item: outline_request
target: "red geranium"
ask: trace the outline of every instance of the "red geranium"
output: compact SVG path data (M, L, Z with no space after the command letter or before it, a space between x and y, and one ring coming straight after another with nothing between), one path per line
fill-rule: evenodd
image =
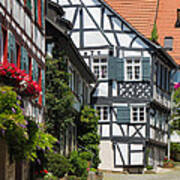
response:
M40 95L41 89L38 84L37 82L33 81L31 77L27 74L26 74L25 70L22 70L16 67L15 64L11 63L1 64L0 62L0 76L8 76L6 77L14 79L17 83L16 82L18 89L16 90L20 91L20 93L26 92L27 94L25 95L29 96L28 95L32 97L36 98Z

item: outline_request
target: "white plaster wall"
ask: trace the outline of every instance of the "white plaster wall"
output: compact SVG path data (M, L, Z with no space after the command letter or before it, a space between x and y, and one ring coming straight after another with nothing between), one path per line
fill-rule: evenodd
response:
M136 153L131 153L131 165L143 165L144 153L143 152L140 152Z
M117 96L117 82L115 81L113 81L112 86L112 94L113 96Z
M107 140L108 141L101 141L99 146L100 150L100 158L101 162L98 168L102 170L117 171L122 171L122 169L120 168L114 168L114 158L113 145L111 141Z
M100 96L108 97L108 83L104 82L106 83L100 83L98 87L96 89L95 94L94 92L93 97Z
M102 137L109 137L110 135L110 125L102 125Z

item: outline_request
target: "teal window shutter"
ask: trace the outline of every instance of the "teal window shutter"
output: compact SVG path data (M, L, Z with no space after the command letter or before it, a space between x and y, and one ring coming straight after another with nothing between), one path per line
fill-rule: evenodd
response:
M12 39L12 35L10 31L8 34L8 61L10 64L11 60L11 55L12 57L11 53L11 49Z
M40 71L42 72L42 104L44 107L45 103L45 74L44 70Z
M24 70L24 48L25 47L21 46L21 70Z
M37 61L36 63L36 82L38 82L39 78L38 65Z
M25 70L28 75L29 73L29 64L28 53L26 49L24 49L24 56L23 60L24 58Z
M33 69L32 70L33 74L32 72L33 81L37 80L36 79L36 62L34 58L33 60Z
M35 15L35 21L39 20L38 19L38 3L37 5L38 1L37 3L38 0L34 0L34 5L35 13L34 11Z
M12 35L12 43L13 57L13 62L16 66L17 64L17 57L16 46L16 42L15 37L16 36Z
M108 61L108 79L115 79L115 75L116 76L115 74L116 70L115 72L116 64L116 59L112 57L110 57Z
M124 79L124 59L123 58L121 59L118 58L116 62L116 79L119 81L123 81Z
M151 73L150 58L148 57L143 57L142 60L142 79L146 81L151 79Z
M130 107L126 107L124 106L122 107L118 107L117 110L117 122L122 123L129 123L130 121Z
M32 9L31 0L27 0L27 7L31 10Z
M41 13L42 19L41 17L42 23L42 27L44 27L44 0L41 0Z
M108 78L111 79L120 81L124 80L124 59L114 58L116 57L110 57L108 61Z

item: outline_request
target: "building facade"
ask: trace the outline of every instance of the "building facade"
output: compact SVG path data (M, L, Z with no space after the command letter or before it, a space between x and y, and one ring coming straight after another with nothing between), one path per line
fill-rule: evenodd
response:
M54 47L58 52L64 52L67 61L68 71L71 76L69 82L69 86L74 96L75 101L74 108L75 114L79 114L81 110L84 105L90 105L90 93L92 90L91 84L95 84L96 80L95 76L93 74L90 69L84 61L78 50L74 44L72 40L68 35L68 31L72 30L72 26L71 22L63 18L64 12L61 6L51 1L48 1L47 15L46 20L46 30L47 40L46 38L47 55L53 57L52 51ZM77 149L77 127L75 123L71 127L70 125L61 137L61 153L67 156L73 150Z
M45 81L44 77L45 73L45 20L44 16L45 12L45 0L12 0L14 1L6 0L2 0L0 3L0 61L1 65L14 65L17 71L23 70L24 75L29 79L31 79L37 83L38 88L42 90L36 99L28 97L29 94L20 93L22 105L21 105L24 109L24 115L33 117L38 122L43 122L43 117L45 101ZM29 179L28 171L29 173L28 163L11 163L9 160L9 156L7 152L7 146L1 141L0 164L0 180L14 180ZM4 83L6 84L6 82L1 82L1 84Z
M161 165L167 149L168 121L168 117L170 113L170 75L172 70L177 67L173 60L161 46L150 41L141 34L109 6L104 1L96 0L57 1L53 1L60 4L65 12L65 17L73 23L73 28L69 33L84 59L99 80L92 93L91 103L98 110L100 118L99 123L99 132L101 137L100 150L100 155L101 163L99 167L100 169L117 171L126 169L131 170L137 170L141 171L148 165L154 166Z

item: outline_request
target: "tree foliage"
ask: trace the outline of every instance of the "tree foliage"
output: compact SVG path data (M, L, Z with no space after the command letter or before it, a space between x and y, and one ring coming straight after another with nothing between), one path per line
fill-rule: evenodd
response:
M73 107L74 101L74 97L71 90L70 89L68 83L69 83L70 75L68 72L67 67L67 62L64 54L56 52L54 52L54 58L47 58L46 61L46 109L45 114L47 126L47 130L57 138L59 139L60 138L60 134L74 121L74 112Z
M178 88L174 91L173 98L173 113L172 117L173 121L171 123L171 128L172 132L174 129L179 135L180 133L180 88Z

